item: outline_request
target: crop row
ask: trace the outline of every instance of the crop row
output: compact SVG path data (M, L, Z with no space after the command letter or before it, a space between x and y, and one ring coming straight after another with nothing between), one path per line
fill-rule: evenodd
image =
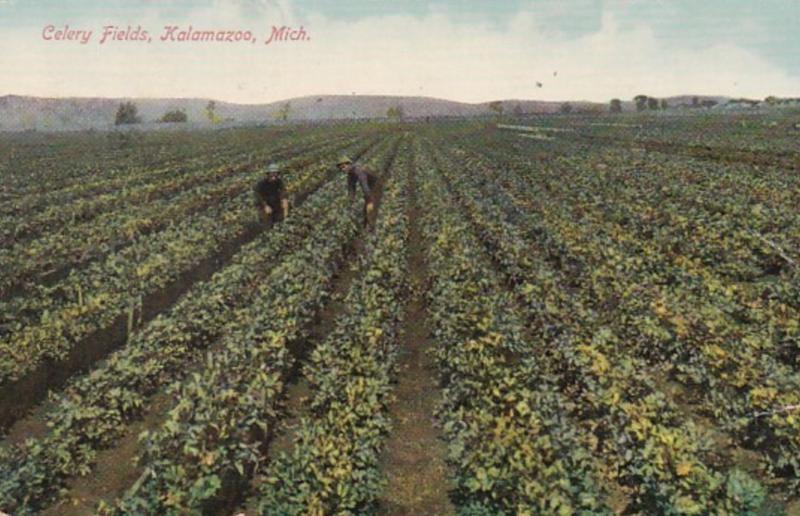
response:
M586 202L586 197L603 188L582 178L593 174L580 174L581 167L574 166L573 176L580 184L577 192L586 192L581 200L562 196L553 181L542 178L547 184L547 194L562 202L540 202L545 195L541 189L530 195L519 193L536 182L530 176L518 168L509 195L523 200L517 202L529 210L553 212L560 211L565 226L570 215L570 206L585 212L577 233L613 241L619 248L617 260L629 258L625 267L637 275L647 274L667 285L679 283L680 290L673 289L671 296L680 296L683 305L703 314L718 312L717 318L729 320L722 328L736 327L729 321L738 321L747 334L746 340L788 364L797 367L800 327L798 323L797 297L798 287L797 274L782 274L781 281L736 281L724 272L733 257L751 255L752 249L773 260L784 261L765 242L746 230L739 229L723 215L709 227L696 222L704 216L695 212L675 209L671 196L655 197L649 205L640 205L634 198L618 196L619 188L614 188L615 201ZM712 247L714 241L723 242L729 251L704 256L694 251ZM606 220L586 212L602 202ZM765 217L750 217L764 222ZM660 182L657 174L651 182Z
M279 415L279 401L283 395L287 376L295 362L288 348L296 345L307 335L310 322L327 297L326 289L349 241L356 233L357 210L339 201L337 218L327 224L318 224L315 235L305 243L301 250L282 262L258 288L259 292L253 304L235 317L241 322L227 332L218 349L205 360L201 370L172 390L178 402L168 415L163 426L151 434L142 436L144 440L140 463L144 470L142 477L114 510L120 514L146 513L177 514L200 512L224 494L225 488L244 483L261 461L261 449Z
M321 192L293 214L292 220L248 245L236 256L232 264L215 274L209 282L198 284L165 315L160 316L134 335L126 347L110 356L107 362L90 374L78 379L55 399L55 410L48 415L51 425L50 434L43 439L30 440L18 449L5 449L2 466L4 480L0 488L3 509L32 509L49 499L65 478L88 472L96 450L113 444L130 422L141 416L146 409L146 402L163 384L183 374L185 365L210 345L228 327L231 316L248 304L256 291L254 286L266 277L272 261L303 242L307 232L318 223L322 212L321 203L332 200L332 185Z
M746 311L731 308L732 301L726 299L734 289L707 275L686 273L665 259L647 240L641 242L617 230L612 240L600 223L585 218L578 228L563 218L554 218L555 207L548 203L525 218L529 235L535 235L548 246L563 249L586 274L572 272L573 280L584 281L584 302L599 311L616 333L629 344L629 353L634 352L692 386L702 402L701 410L710 415L721 425L735 432L741 443L763 452L772 473L794 482L800 469L797 457L800 450L800 420L787 407L796 407L800 402L800 375L780 362L786 360L786 349L796 345L797 339L785 311L769 303L754 304ZM533 201L522 205L529 210L543 203ZM518 183L509 190L522 193L524 186ZM517 194L517 203L528 200L529 196ZM786 321L782 326L774 321L782 318ZM513 181L511 175L505 174L506 181Z
M275 262L288 252L290 256L305 241L306 235L322 222L338 217L336 200L343 196L332 182L309 198L286 222L247 245L235 256L232 263L214 275L210 281L197 284L166 314L160 316L134 335L126 347L111 355L101 367L78 379L55 399L55 411L49 414L51 430L45 439L27 441L22 447L3 449L1 496L3 509L31 510L52 499L55 489L68 477L88 472L97 449L111 446L124 432L128 423L142 416L148 399L166 384L186 374L185 366L200 356L207 347L237 322L235 315L246 311L259 291L255 288L267 278Z
M785 158L796 157L798 150L795 133L790 128L795 121L792 117L769 115L754 116L749 113L739 115L728 113L704 114L693 116L654 117L638 118L629 117L593 120L589 119L576 123L568 122L569 126L574 128L580 133L606 142L629 146L647 144L664 144L675 154L675 149L688 153L725 157L730 154L746 159L757 159L764 156L768 162L783 163Z
M12 287L26 281L35 280L35 276L51 270L56 271L76 264L87 263L91 257L103 257L114 250L151 233L163 229L171 223L180 222L204 209L245 190L253 180L252 174L242 173L225 165L213 171L221 179L208 184L199 183L186 189L174 197L155 200L141 205L129 207L122 205L119 209L90 220L72 225L65 221L61 230L47 233L31 241L19 242L0 251L0 264L3 270L0 280L0 293L5 294ZM329 152L332 147L323 147L320 153ZM265 153L260 159L267 158Z
M13 154L8 160L9 181L5 188L13 195L0 203L0 215L26 216L50 205L67 204L80 199L135 187L171 175L176 169L194 165L209 166L209 162L220 161L245 153L256 147L274 147L283 146L296 139L296 131L273 131L242 129L228 132L190 133L119 135L120 145L113 141L113 135L107 135L108 142L98 137L70 135L50 136L46 143L26 145L11 141L9 145ZM39 150L48 151L49 156L36 156ZM324 135L310 135L315 141Z
M132 192L155 185L170 187L172 178L179 179L200 170L213 170L241 153L241 149L229 149L214 155L212 160L206 155L195 156L162 169L122 169L126 172L121 178L109 171L102 173L87 173L82 181L68 187L53 185L51 190L22 196L17 194L14 206L8 206L6 212L0 218L0 236L5 244L35 235L38 230L49 229L47 225L48 221L73 222L83 220L109 206L113 206L112 202L117 194L127 195ZM67 213L65 217L57 218L55 213ZM98 188L98 183L108 185L107 189ZM12 226L15 221L21 222L18 227Z
M132 170L126 177L130 180L118 188L103 192L98 192L88 198L79 198L72 202L65 202L64 198L51 200L47 207L35 213L17 214L0 218L0 244L10 245L30 240L46 232L63 230L65 226L90 221L99 215L109 211L119 212L133 209L143 204L173 197L184 191L222 180L229 175L246 172L251 164L246 161L246 157L239 148L215 154L211 160L206 156L191 159L170 168L168 173L156 176L150 171L138 174ZM297 154L308 152L320 147L337 143L337 141L313 141L307 142L300 140L291 144L271 145L258 151L261 156L266 156L268 151L271 160L282 160Z
M382 198L379 219L366 244L366 252L359 265L361 275L349 290L344 303L348 310L337 321L332 333L313 350L304 374L313 395L309 405L309 414L301 420L295 435L293 452L276 457L265 471L260 500L260 513L265 514L323 514L360 513L374 509L376 498L381 493L382 478L379 472L379 455L390 427L387 406L391 395L398 334L406 291L407 265L408 221L405 211L409 161L407 143L400 153L389 184Z
M754 278L766 267L772 267L771 258L779 259L775 252L755 237L754 232L795 250L800 227L797 211L785 209L800 202L797 178L781 169L743 165L723 165L677 156L635 152L630 149L570 147L568 151L554 152L551 142L535 148L537 160L522 156L522 152L534 151L502 136L488 141L479 137L467 143L470 148L484 155L494 164L516 170L524 177L531 178L530 172L535 166L539 189L546 187L555 196L581 195L586 209L606 210L606 216L629 229L643 228L658 231L658 241L690 253L707 265L725 264L721 271L731 277ZM607 202L610 197L625 201L619 204ZM569 181L561 181L566 172ZM642 217L646 223L636 222Z
M673 266L726 283L726 288L710 292L746 312L754 302L776 305L759 311L763 313L777 312L781 315L771 322L785 330L789 321L796 320L799 308L800 276L792 258L800 247L800 219L795 211L785 209L800 202L796 180L781 171L754 167L725 167L695 160L653 155L634 157L629 152L600 150L557 158L548 164L521 159L511 147L494 146L480 150L493 163L516 171L532 192L546 192L548 198L567 207L578 207L589 216L596 214L606 219L606 223L647 242L660 254L673 258ZM566 172L570 180L565 183L562 178Z
M738 469L728 472L714 464L708 437L692 423L686 423L677 409L657 389L647 375L647 364L621 349L622 340L604 320L569 294L567 280L550 267L541 252L524 241L515 227L505 222L500 203L479 191L480 178L468 174L454 175L455 164L439 153L440 170L444 173L461 203L514 290L531 325L529 329L550 344L541 358L542 370L548 372L564 392L568 392L573 403L569 411L581 425L593 444L593 452L607 462L605 472L608 477L626 488L639 508L668 513L731 512L753 508L763 500L763 489Z
M326 301L331 278L355 232L356 209L340 198L336 217L327 228L320 229L319 240L308 242L303 251L306 255L285 262L272 274L275 280L263 285L259 298L241 319L246 322L239 331L228 333L222 343L223 353L209 356L201 373L194 376L180 386L178 403L161 430L147 437L141 461L146 471L131 491L110 512L125 514L136 512L180 513L206 511L223 502L227 492L242 488L262 462L262 452L272 433L272 428L279 415L279 403L295 359L287 349L302 345L308 335L313 316ZM393 158L392 151L383 151L372 160L378 169L385 169Z
M469 225L457 212L428 151L420 153L418 169L422 205L426 207L421 226L429 247L428 262L432 282L428 308L434 323L436 346L434 355L445 387L439 414L449 449L448 459L456 475L456 501L462 514L511 514L608 512L597 466L584 439L563 415L569 403L540 372L538 349L546 344L528 338L512 298L481 251Z
M211 255L224 243L245 232L254 217L251 194L245 192L219 205L211 207L203 214L184 221L122 250L105 261L76 272L55 288L41 289L41 295L21 298L18 311L42 315L38 321L35 316L26 321L17 321L11 331L0 343L4 358L0 365L0 384L11 382L34 370L43 360L60 360L89 333L106 326L126 310L141 297L162 288L205 257ZM320 162L289 177L288 191L296 193L301 192L324 179L324 171L329 160L339 149L335 148L319 156Z
M560 145L566 140L568 144L608 148L619 148L629 152L642 150L668 154L672 157L685 156L730 164L744 163L765 166L777 166L789 169L796 167L798 154L796 134L792 127L796 120L785 116L754 116L750 113L738 116L730 113L704 114L684 114L676 116L651 116L573 117L545 119L539 118L532 124L527 120L520 120L519 124L536 126L545 134L552 135L554 139L543 142L547 147Z

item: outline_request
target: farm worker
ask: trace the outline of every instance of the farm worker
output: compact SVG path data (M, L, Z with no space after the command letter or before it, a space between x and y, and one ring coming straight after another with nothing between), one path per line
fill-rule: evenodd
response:
M281 170L279 166L273 163L268 166L264 177L255 185L254 189L256 204L262 223L276 223L288 216L289 208L289 202L285 195L285 191L284 184L280 176Z
M376 177L370 172L360 166L356 166L348 156L342 156L337 163L337 168L347 175L347 184L351 199L355 198L356 188L360 185L364 198L364 225L366 226L370 223L371 217L374 211L375 197L375 185L377 181Z

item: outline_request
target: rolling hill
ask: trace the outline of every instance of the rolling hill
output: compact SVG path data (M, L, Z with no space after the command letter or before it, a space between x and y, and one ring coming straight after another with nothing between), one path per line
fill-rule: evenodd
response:
M200 127L212 125L205 111L210 99L94 98L44 98L27 96L7 95L0 98L0 130L11 131L34 130L59 130L113 129L116 111L121 102L131 101L135 103L144 127L152 127L167 111L178 109L186 111L191 126ZM343 119L385 118L390 108L401 107L405 117L415 118L434 117L466 117L493 114L490 103L472 104L425 97L374 96L362 95L324 95L303 97L265 104L238 104L215 101L217 119L228 124L273 123L288 103L289 120L317 121ZM557 112L562 103L524 100L507 100L502 102L507 112L538 113ZM592 104L579 102L572 105L579 106Z
M168 111L179 109L185 111L191 128L211 127L212 123L207 114L208 99L191 98L173 99L147 98L47 98L13 95L0 96L0 131L16 131L35 130L39 131L98 130L113 129L116 112L120 103L130 101L136 104L142 123L136 127L145 129L165 126L156 122ZM382 96L374 95L322 95L301 97L265 104L239 104L215 101L215 113L218 123L228 125L274 123L282 110L287 109L289 121L311 121L386 118L388 109L401 107L405 118L486 116L494 114L490 103L468 103L425 97ZM510 99L501 101L505 114L545 114L558 112L563 102ZM608 104L579 101L569 101L574 110L586 109L605 110ZM682 100L689 102L690 96L669 98L670 105L675 106ZM632 102L623 102L624 110L634 110ZM722 101L724 97L699 97Z

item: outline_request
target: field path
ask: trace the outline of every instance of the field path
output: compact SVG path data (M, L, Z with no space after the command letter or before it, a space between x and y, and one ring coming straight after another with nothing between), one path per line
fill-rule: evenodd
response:
M431 333L424 297L427 278L425 252L418 225L419 209L416 198L416 178L412 168L409 184L409 200L408 205L410 226L409 260L411 296L408 303L400 345L400 356L398 362L398 383L395 389L396 402L389 408L394 427L387 441L382 460L382 468L389 483L381 501L381 513L395 515L411 515L422 514L439 515L456 513L448 496L448 476L445 461L446 447L434 425L434 411L439 398L439 391L432 357L426 352L432 344Z

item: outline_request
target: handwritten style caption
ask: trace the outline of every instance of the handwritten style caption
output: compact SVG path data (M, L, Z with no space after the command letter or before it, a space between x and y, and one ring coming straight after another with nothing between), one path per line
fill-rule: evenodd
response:
M129 26L105 25L97 34L97 43L101 45L121 42L150 44L155 43L186 43L190 42L205 43L244 43L255 44L259 41L259 37L250 30L199 30L192 26L166 25L160 34L155 35L141 26ZM74 43L86 45L94 40L95 33L94 29L75 28L67 24L56 26L51 24L43 27L41 37L44 41ZM264 45L291 42L307 42L311 40L310 36L303 26L296 28L285 26L272 26L268 33L261 37Z

